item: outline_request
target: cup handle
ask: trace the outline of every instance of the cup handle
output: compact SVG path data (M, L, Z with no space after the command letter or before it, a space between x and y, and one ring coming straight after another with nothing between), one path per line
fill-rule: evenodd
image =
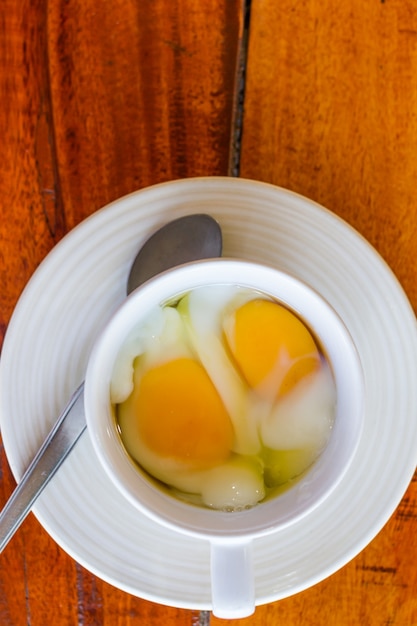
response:
M226 542L213 540L211 544L211 575L212 611L215 616L225 619L243 618L253 614L255 610L255 595L252 540Z

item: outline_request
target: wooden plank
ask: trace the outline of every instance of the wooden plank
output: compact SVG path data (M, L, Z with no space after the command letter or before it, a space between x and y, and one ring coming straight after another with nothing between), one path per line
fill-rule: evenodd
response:
M291 1L252 0L250 46L246 91L241 175L269 181L301 193L319 202L345 219L362 233L383 255L399 278L415 307L417 303L416 267L413 260L417 239L417 222L415 218L415 182L417 178L417 87L414 79L417 65L416 31L417 15L412 0L363 3L357 0L347 3L312 0L297 4Z
M252 0L241 162L241 176L263 180L286 187L316 200L349 222L372 243L387 261L401 282L413 306L417 308L417 205L416 200L417 152L417 14L413 0L388 0L379 2L312 0L297 3L290 0ZM417 526L416 511L417 486L414 479L394 516L369 546L347 566L319 585L292 598L258 609L254 617L233 623L268 626L273 624L350 626L354 624L403 626L417 623L417 576L415 564ZM213 626L227 623L212 619Z
M88 0L48 2L44 0L3 0L0 10L0 137L0 335L1 341L21 291L42 259L68 230L109 201L144 186L183 176L227 174L228 168L236 58L241 21L241 0L212 0L202 3L198 0L115 0L107 4ZM159 606L127 595L89 574L56 546L31 515L0 557L0 621L4 626L43 625L133 624L138 623L189 626L198 622L199 613ZM3 504L15 485L2 448L0 500Z
M237 42L240 28L239 1L224 3L214 0L203 5L196 0L185 2L118 0L99 12L94 2L57 3L50 7L48 49L51 72L51 93L60 188L64 197L67 223L69 228L96 208L126 193L149 184L182 177L227 173Z

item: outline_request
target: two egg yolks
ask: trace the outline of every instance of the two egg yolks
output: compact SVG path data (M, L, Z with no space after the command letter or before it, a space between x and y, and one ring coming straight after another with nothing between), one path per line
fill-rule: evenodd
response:
M310 332L297 316L283 306L268 300L255 299L246 303L235 312L231 332L228 336L229 347L237 364L250 387L271 395L269 387L273 386L272 391L273 398L287 393L303 378L312 373L319 367L320 357L316 344Z
M138 435L148 448L161 457L175 459L188 468L205 469L222 463L230 456L234 440L233 426L219 394L205 370L198 362L190 358L178 358L148 370L142 377L127 402L131 404L137 421ZM250 301L239 308L234 314L232 332L226 335L233 358L249 386L257 390L278 369L285 368L271 379L279 380L279 388L273 389L274 397L286 393L305 376L317 369L320 361L320 356L313 338L308 330L298 318L284 307L270 301L258 299Z

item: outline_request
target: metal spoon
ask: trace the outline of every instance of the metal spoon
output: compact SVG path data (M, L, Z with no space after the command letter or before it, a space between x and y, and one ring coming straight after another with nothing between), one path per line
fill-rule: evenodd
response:
M86 428L84 409L84 382L75 392L31 463L0 514L0 553L26 517L36 500L72 449ZM195 260L220 256L222 249L222 234L218 223L210 216L203 214L196 214L178 218L162 227L149 238L139 252L132 265L127 282L128 295L137 287L148 279L171 267Z

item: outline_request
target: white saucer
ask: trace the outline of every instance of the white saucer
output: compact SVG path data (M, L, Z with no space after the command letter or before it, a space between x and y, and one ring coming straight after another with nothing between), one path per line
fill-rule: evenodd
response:
M287 597L320 581L347 563L376 535L395 510L406 489L417 464L417 334L415 316L396 278L371 246L350 227L322 207L298 195L266 184L234 178L202 178L166 183L131 194L100 210L68 234L51 252L32 277L20 299L9 326L0 363L0 422L6 452L14 475L18 480L70 395L83 378L90 349L101 327L124 297L127 274L135 254L148 235L175 216L204 211L219 219L224 235L224 254L266 263L291 272L318 290L339 312L356 342L365 372L366 396L365 428L354 462L337 490L321 506L292 527L255 541L257 605ZM167 605L196 609L210 609L209 547L204 541L189 539L154 524L129 505L108 480L95 457L87 435L83 437L36 504L35 513L44 527L65 551L99 577L132 594Z

